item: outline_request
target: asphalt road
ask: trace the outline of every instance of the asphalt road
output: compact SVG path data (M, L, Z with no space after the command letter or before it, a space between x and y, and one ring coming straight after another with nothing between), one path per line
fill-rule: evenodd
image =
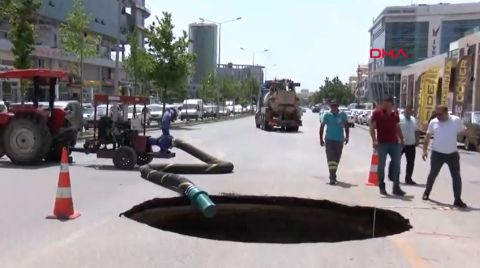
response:
M78 218L67 222L44 219L52 211L59 169L56 165L23 169L11 164L4 157L0 161L0 261L2 267L204 267L442 267L480 267L480 198L479 153L462 152L463 200L473 208L465 211L453 210L449 205L453 200L450 177L446 166L441 172L431 196L438 203L421 201L423 187L403 186L410 197L401 199L380 197L376 187L364 186L370 167L371 147L367 131L358 127L352 130L351 141L345 148L339 171L340 186L326 185L328 174L324 151L319 145L317 115L307 113L304 117L304 125L299 133L264 132L255 128L252 117L229 121L186 127L172 131L174 136L181 138L218 157L235 163L234 173L225 175L193 175L188 177L211 194L231 193L255 195L277 195L329 200L345 204L384 207L398 212L408 219L413 227L410 231L388 237L337 243L272 244L228 242L196 238L159 230L117 215L144 201L158 197L171 197L177 194L140 179L139 171L115 171L110 160L98 159L93 155L74 154L75 163L71 165L70 172L75 209L83 215ZM417 157L414 179L423 185L428 172L428 164ZM182 152L177 152L177 157L166 162L193 163L199 162Z

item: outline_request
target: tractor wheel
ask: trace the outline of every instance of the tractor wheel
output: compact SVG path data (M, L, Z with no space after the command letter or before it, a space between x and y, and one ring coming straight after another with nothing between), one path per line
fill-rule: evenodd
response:
M48 128L46 124L35 118L31 117L22 117L18 118L14 118L6 128L3 137L3 142L6 154L15 164L26 165L39 164L43 159L49 150L51 142L51 136Z
M68 151L68 147L74 147L76 143L76 141L73 145L71 144L68 145L61 142L55 141L53 141L51 146L49 151L48 151L46 157L45 155L45 160L48 161L55 162L59 162L61 159L61 155L63 148L63 147L67 147L68 156L70 156L72 152L69 149Z
M153 156L151 154L145 153L139 153L137 156L137 165L142 166L148 164L153 160Z
M294 127L286 127L286 131L289 132L298 132L299 128L298 126Z
M5 154L5 153L2 143L1 138L0 141L0 158L2 158Z
M123 146L114 151L113 160L114 165L117 169L126 170L131 170L134 168L137 161L137 155L135 151L130 147Z

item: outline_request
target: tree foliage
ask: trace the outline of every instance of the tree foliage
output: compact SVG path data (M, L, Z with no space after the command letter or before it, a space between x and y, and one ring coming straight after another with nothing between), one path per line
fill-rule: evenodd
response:
M94 57L98 55L98 50L97 48L101 41L101 37L89 35L87 33L91 20L91 16L85 12L82 0L74 0L72 8L65 20L60 26L60 35L63 48L68 52L74 55L79 63L81 57L88 58ZM78 74L80 68L76 68Z
M157 16L155 21L149 26L146 32L148 51L153 56L152 80L162 91L162 100L165 110L165 103L170 100L169 96L173 94L174 96L183 95L188 76L192 73L192 64L195 58L194 54L188 52L188 47L191 41L189 40L185 31L181 37L175 37L173 33L174 26L172 23L172 18L171 14L167 12L163 12L163 16L160 20Z
M314 93L311 99L313 103L321 103L325 101L335 101L340 104L346 105L351 103L355 98L354 94L351 91L348 85L341 82L341 81L337 76L331 80L327 77L325 79L324 85L320 86L318 91Z
M123 64L126 70L131 77L133 77L135 84L139 86L143 95L143 87L149 82L152 75L153 65L153 59L152 55L145 50L145 48L138 46L138 29L135 28L131 33L128 40L130 47L130 53L128 57L124 60Z
M216 80L214 74L211 73L206 75L204 79L202 80L202 84L200 89L198 93L198 96L207 102L213 102L217 100L218 94L216 84Z
M33 16L42 4L36 0L2 0L0 7L0 21L7 21L10 26L9 34L9 38L12 44L12 48L11 50L14 56L14 67L18 69L26 69L31 67L31 55L34 50L35 38L35 31L33 23L31 21Z

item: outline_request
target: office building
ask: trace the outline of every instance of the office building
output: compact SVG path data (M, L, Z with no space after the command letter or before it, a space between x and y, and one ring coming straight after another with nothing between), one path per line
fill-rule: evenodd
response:
M354 92L353 92L355 96L357 102L365 102L369 99L367 94L368 92L367 87L368 89L368 65L366 64L359 64L356 71L357 81L356 87Z
M102 36L102 43L97 47L98 57L85 59L83 73L84 82L83 99L90 100L93 93L101 92L109 94L119 94L119 92L114 92L113 83L115 72L115 63L110 54L116 50L117 37L121 45L122 52L129 33L136 26L139 30L139 45L143 45L144 20L150 15L149 9L145 7L145 0L83 0L85 10L92 18L88 33ZM39 68L63 69L72 73L68 79L60 84L59 99L68 99L74 94L80 94L79 77L75 74L72 67L76 61L75 57L66 52L62 47L59 28L73 6L73 0L43 0L40 8L34 18L35 31L37 36L32 58L32 67ZM13 55L11 51L12 46L8 38L9 25L0 25L0 65L13 66ZM9 85L3 85L8 82L4 81L0 88L9 88L0 92L3 97L17 102L19 98L18 82L9 80ZM128 85L128 79L122 68L119 78L122 85Z
M353 75L349 77L348 81L348 85L351 92L354 93L356 89L358 81L358 77L355 75Z
M201 22L202 23L193 23L189 25L189 37L191 41L189 49L190 52L195 54L196 58L194 64L194 72L190 81L190 95L195 96L203 81L208 74L215 74L217 63L217 53L218 49L217 44L218 28L216 24L205 23Z
M216 74L218 79L226 78L230 78L238 81L240 80L253 78L261 85L264 80L264 73L263 69L265 68L264 66L256 65L255 66L251 65L235 64L230 63L226 64L219 64L217 67Z
M378 17L374 20L373 25L369 31L371 39L370 47L374 49L383 49L387 51L393 50L399 57L371 58L369 60L369 84L367 96L374 101L378 102L387 96L394 96L398 101L400 93L400 72L408 65L424 59L448 52L450 42L455 41L473 28L480 25L480 3L466 3L464 4L446 4L426 5L394 6L385 8ZM407 57L400 55L400 49L406 53Z

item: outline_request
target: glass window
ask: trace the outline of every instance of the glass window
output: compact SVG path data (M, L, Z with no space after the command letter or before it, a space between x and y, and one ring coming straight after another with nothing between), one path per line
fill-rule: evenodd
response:
M441 49L440 53L444 53L449 51L449 47L450 43L460 38L464 37L465 33L471 30L476 27L480 26L480 19L475 20L464 20L446 21L442 22L441 33Z
M408 56L408 58L406 58L401 55L397 58L392 58L388 56L385 57L385 66L402 66L410 64L423 59L427 58L428 48L428 36L429 22L395 22L395 23L386 23L385 50L387 51L394 50L396 53L399 49L403 49Z

